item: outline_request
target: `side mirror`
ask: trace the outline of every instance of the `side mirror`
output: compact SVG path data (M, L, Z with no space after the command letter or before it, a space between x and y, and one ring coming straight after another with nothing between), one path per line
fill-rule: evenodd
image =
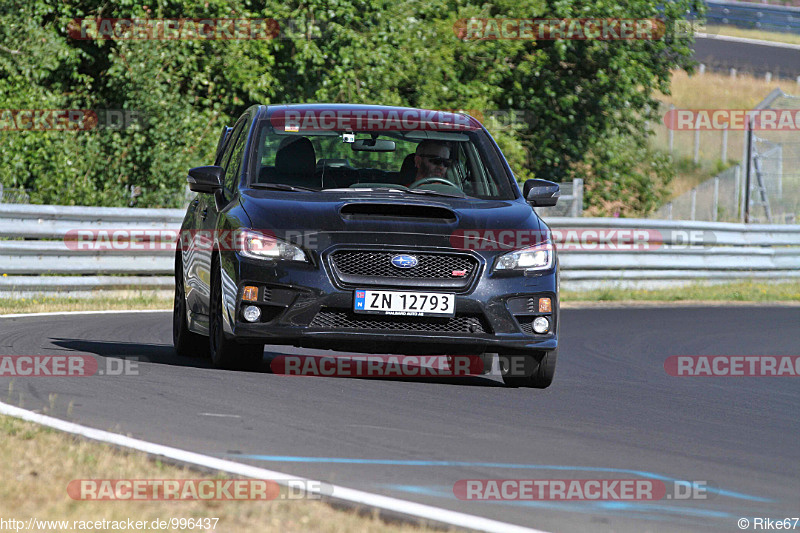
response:
M213 193L218 190L222 189L222 180L224 173L224 168L217 166L204 166L193 168L189 170L187 180L191 191L201 193Z
M533 207L542 207L555 206L560 196L560 188L558 184L550 181L539 179L532 179L525 181L523 187L523 195L528 203Z

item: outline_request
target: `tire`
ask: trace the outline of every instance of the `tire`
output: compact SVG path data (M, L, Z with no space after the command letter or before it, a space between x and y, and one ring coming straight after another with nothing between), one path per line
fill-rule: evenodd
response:
M460 356L447 355L447 359L448 367L451 373L455 374L456 372L460 375L464 375L465 366L469 375L485 375L490 373L494 353L487 353L482 355ZM468 361L466 365L460 362L457 367L455 362L466 358Z
M175 351L178 355L190 357L201 357L206 358L209 354L209 343L207 337L190 331L188 327L187 310L183 278L183 272L180 251L176 254L175 269L175 284L173 314L173 344Z
M212 365L216 368L244 370L257 370L260 366L263 358L264 344L242 344L225 337L222 314L223 313L222 298L221 268L218 256L214 255L212 262L211 273L210 301L209 312L209 333L208 344Z
M557 361L558 349L548 352L544 352L539 355L530 354L518 355L501 355L499 359L502 377L505 384L510 387L523 387L543 389L549 387L553 380Z

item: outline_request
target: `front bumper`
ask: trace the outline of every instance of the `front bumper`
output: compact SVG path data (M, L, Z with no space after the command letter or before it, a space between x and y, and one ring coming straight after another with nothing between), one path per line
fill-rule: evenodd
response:
M235 318L231 324L232 336L241 342L258 342L357 352L437 355L442 354L475 354L494 352L508 354L555 350L558 342L557 260L553 270L532 276L486 273L492 258L481 257L481 270L469 285L461 291L437 290L419 286L418 291L455 293L456 316L452 319L427 317L391 317L353 313L354 289L341 284L321 260L311 264L281 262L272 264L234 254L235 260L226 263L235 271L230 273L237 286ZM534 334L529 325L536 316L547 316L551 324L548 334ZM251 323L244 320L241 310L247 305L258 305L262 312L259 322ZM242 302L243 286L259 286L258 302ZM552 312L539 314L536 303L540 297L552 298ZM385 286L359 287L393 290L415 290L407 286Z

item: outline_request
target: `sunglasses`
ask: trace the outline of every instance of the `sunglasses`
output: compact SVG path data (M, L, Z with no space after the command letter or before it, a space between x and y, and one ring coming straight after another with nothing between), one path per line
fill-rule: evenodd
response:
M444 158L438 156L425 154L419 154L420 156L425 158L429 160L434 165L447 167L451 166L454 162L450 159Z

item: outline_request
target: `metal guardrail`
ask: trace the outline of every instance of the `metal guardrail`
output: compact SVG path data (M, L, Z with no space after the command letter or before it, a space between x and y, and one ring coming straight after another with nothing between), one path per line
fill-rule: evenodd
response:
M605 286L669 286L695 281L722 281L744 279L797 279L800 275L800 225L768 225L608 218L554 217L546 219L560 248L561 276L565 288L575 290ZM98 290L173 290L173 246L152 250L80 250L64 242L69 231L107 229L178 230L184 211L176 209L99 208L31 205L0 205L0 295L66 294L86 295ZM618 245L638 235L644 239L642 246Z
M771 30L796 33L800 32L800 8L796 7L781 6L744 2L724 2L711 0L706 2L707 8L706 18L709 24L720 24L733 25L745 28Z
M577 290L610 286L651 288L677 286L692 282L720 282L750 279L779 281L800 278L800 225L765 225L728 223L601 218L555 218L547 220L551 228L559 230L562 249L559 253L562 280L566 289ZM578 250L572 250L570 245L592 230L609 232L625 230L644 234L642 246L622 246L615 250L610 246L583 246Z

